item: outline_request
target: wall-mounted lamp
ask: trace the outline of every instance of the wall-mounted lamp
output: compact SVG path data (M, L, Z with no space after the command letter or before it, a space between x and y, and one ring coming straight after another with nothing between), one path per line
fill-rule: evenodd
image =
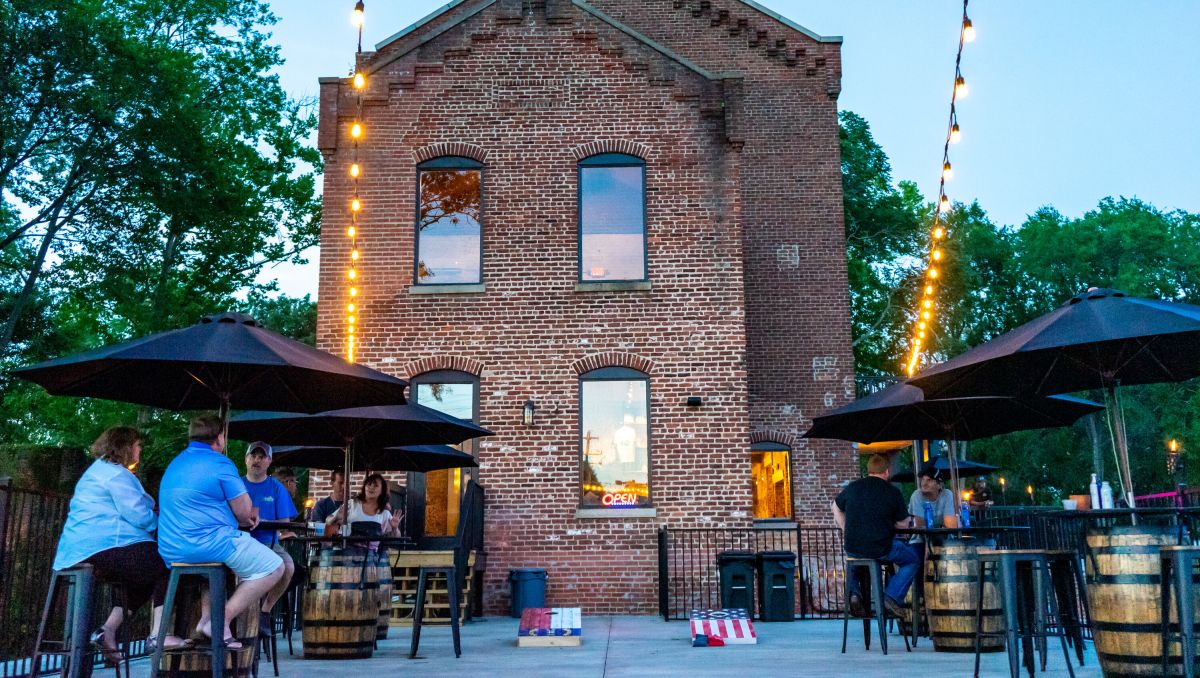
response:
M526 426L532 426L534 423L534 413L536 409L536 403L531 399L529 399L524 402L522 413L522 423Z
M702 405L702 398L699 396L689 396L686 401L687 407L698 407Z

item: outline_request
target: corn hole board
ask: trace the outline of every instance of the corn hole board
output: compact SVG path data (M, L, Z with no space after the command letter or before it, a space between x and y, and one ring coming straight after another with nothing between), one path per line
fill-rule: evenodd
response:
M551 647L580 646L582 638L581 633L581 608L525 608L522 613L518 634L518 647Z
M691 633L693 640L700 634L712 638L719 638L725 645L736 644L757 644L757 638L752 621L745 609L718 609L692 610L690 616Z

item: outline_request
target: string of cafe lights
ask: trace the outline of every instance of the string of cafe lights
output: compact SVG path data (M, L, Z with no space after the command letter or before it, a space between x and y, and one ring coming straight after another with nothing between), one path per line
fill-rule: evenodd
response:
M920 361L923 347L928 345L928 337L933 334L938 286L941 278L940 266L944 265L946 255L944 244L948 234L946 218L951 210L951 203L946 193L946 183L954 176L950 158L950 146L961 141L961 133L957 117L956 102L967 95L967 86L961 70L961 62L964 45L975 38L974 26L968 16L968 0L963 0L963 9L958 48L955 60L954 76L948 125L943 150L943 163L939 186L939 192L930 233L931 238L928 259L924 272L916 318L909 344L909 354L905 371L908 376L913 376Z
M362 51L362 37L365 9L363 0L358 0L353 8L352 21L357 28L356 63L352 83L357 94L355 118L348 129L352 143L352 156L349 171L352 187L350 205L350 223L346 232L350 244L349 263L347 271L346 334L346 360L352 364L355 360L358 335L361 331L361 323L357 322L359 315L359 268L360 252L358 247L359 217L363 204L359 193L359 180L362 174L359 154L361 141L365 132L363 121L363 101L366 83L365 75L359 70L357 57Z

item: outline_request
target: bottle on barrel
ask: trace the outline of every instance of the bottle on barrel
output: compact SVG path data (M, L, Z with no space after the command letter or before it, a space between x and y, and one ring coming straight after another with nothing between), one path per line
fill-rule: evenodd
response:
M1112 488L1108 481L1102 481L1100 492L1102 508L1107 509L1115 508Z
M935 527L934 523L933 504L929 501L925 501L923 504L923 509L925 525L926 528L931 528Z
M968 501L961 502L961 512L960 527L966 528L970 528L970 505Z
M1097 510L1103 508L1101 501L1100 488L1100 483L1095 473L1092 473L1089 487L1091 503L1091 508Z

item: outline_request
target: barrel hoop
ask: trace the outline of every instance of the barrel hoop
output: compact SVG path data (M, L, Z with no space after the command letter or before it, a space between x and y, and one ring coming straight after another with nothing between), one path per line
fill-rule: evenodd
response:
M1106 621L1092 620L1091 625L1093 629L1097 630L1113 632L1142 633L1152 633L1157 634L1161 633L1161 624L1157 622L1147 623L1110 622ZM1170 622L1167 629L1171 633L1179 633L1180 627L1179 622ZM1196 622L1193 626L1194 630L1200 631L1200 622Z
M360 650L356 652L348 653L343 652L326 654L324 653L311 652L305 651L304 658L337 659L370 659L373 655L373 647L369 650ZM211 674L205 674L205 678Z
M977 636L974 631L966 632L938 631L934 631L931 636L935 639L973 639ZM989 637L1003 637L1003 632L985 632L980 635L981 639Z
M341 628L373 626L377 623L378 617L372 617L368 619L334 620L316 620L304 619L305 627L316 628Z
M317 582L309 582L308 586L308 590L374 590L379 588L377 582L355 582L339 583Z
M1102 584L1126 584L1161 585L1161 577L1157 574L1111 574L1109 575L1092 575L1088 577L1089 583Z
M1137 655L1115 654L1103 652L1098 652L1099 658L1104 661L1142 665L1161 665L1163 658L1159 655ZM1182 657L1177 655L1171 655L1167 657L1167 664L1182 664Z
M1092 551L1099 555L1158 555L1163 545L1117 545L1115 546L1092 547Z
M373 638L369 640L354 642L311 642L305 641L303 645L305 649L350 649L369 648L373 650Z
M936 584L947 583L965 583L978 584L978 575L951 575L937 574L928 578ZM985 577L984 581L988 583L995 583L996 579L992 573Z
M974 618L977 613L973 610L937 609L930 608L928 611L931 616L944 617L967 617ZM985 608L982 615L986 617L993 616L1002 616L1002 610Z

